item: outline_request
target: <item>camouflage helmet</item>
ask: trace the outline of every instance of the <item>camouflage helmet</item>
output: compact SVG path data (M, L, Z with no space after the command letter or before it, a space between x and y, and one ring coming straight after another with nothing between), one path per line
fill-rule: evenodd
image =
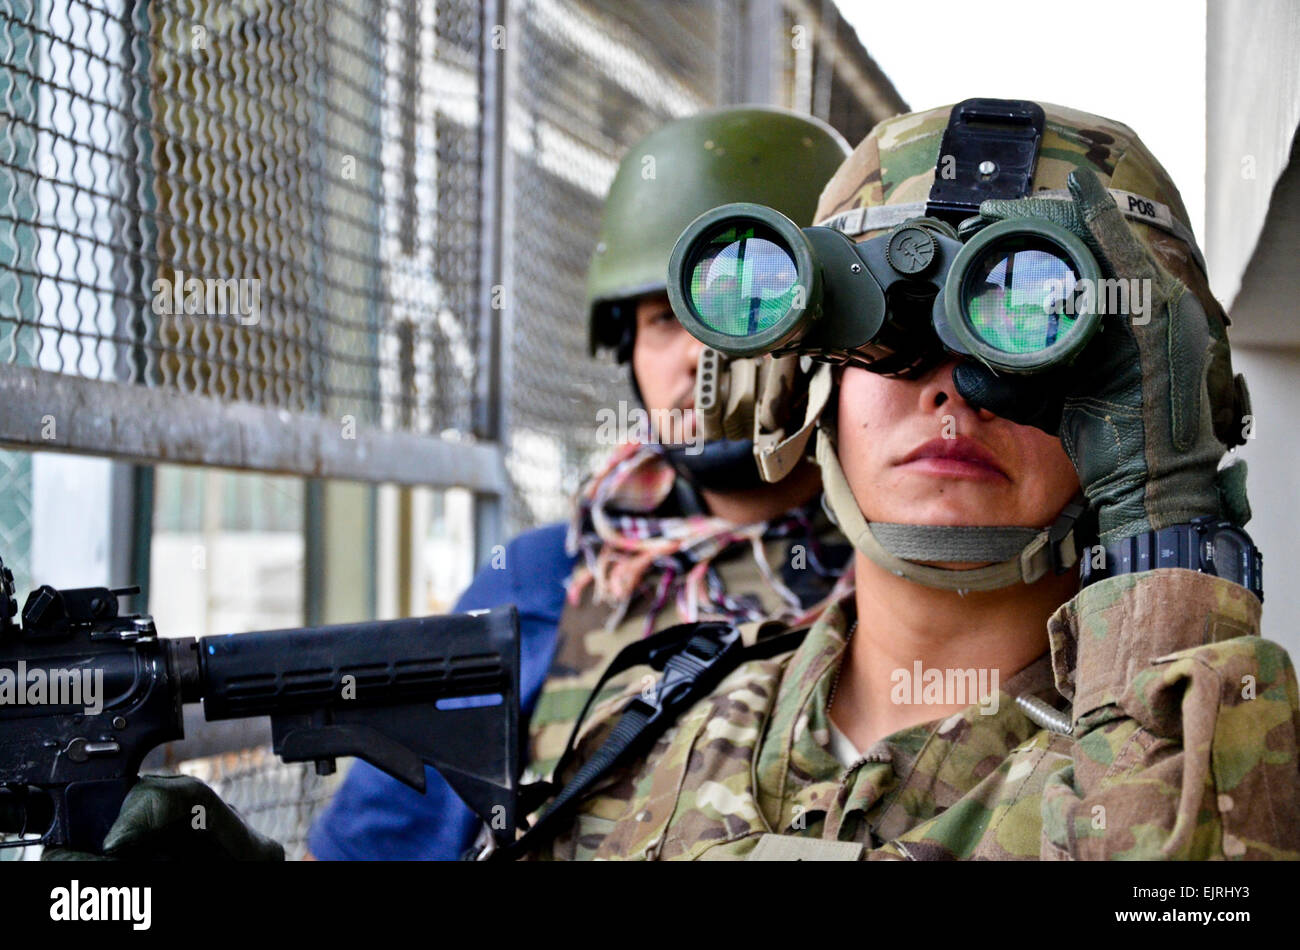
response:
M845 141L833 128L814 118L782 109L749 106L710 111L672 121L637 142L621 160L610 189L588 274L586 294L590 349L619 346L625 333L616 305L644 294L666 289L668 258L683 229L700 214L720 204L746 200L770 205L797 222L811 223L820 189L850 151Z
M1223 316L1222 307L1209 291L1202 254L1194 239L1181 195L1163 167L1127 124L1049 103L1039 103L1045 114L1045 126L1031 183L1031 196L1068 198L1067 175L1078 166L1091 168L1105 187L1125 194L1121 207L1131 221L1144 224L1134 231L1162 265L1197 295L1209 314ZM877 124L829 180L818 203L815 220L819 224L853 221L859 208L890 207L905 215L911 206L924 206L941 162L940 147L953 105L892 117ZM887 226L869 230L847 229L859 243L886 232ZM864 213L856 217L869 225Z
M962 527L968 553L988 553L982 557L937 556L946 528L926 526L936 557L900 553L905 547L915 552L924 546L906 532L917 526L891 525L888 532L870 529L845 479L837 456L832 411L838 375L831 365L821 364L796 382L806 399L791 395L789 387L769 387L753 406L755 457L765 481L778 481L807 453L811 436L817 431L816 459L822 470L826 506L842 529L862 552L885 568L927 586L959 590L990 590L1018 582L1031 583L1049 571L1048 527L1021 535L1018 543L983 541L1011 529ZM1183 202L1170 176L1130 128L1111 119L1042 102L1045 125L1030 185L1030 196L1068 199L1067 175L1077 167L1089 167L1112 193L1139 238L1159 263L1197 295L1211 320L1226 324L1226 316L1211 292ZM892 117L876 125L827 183L819 202L814 222L839 229L859 243L885 233L908 218L923 216L938 169L942 167L941 145L954 105ZM950 570L921 564L945 561L988 564L973 570ZM889 543L886 534L906 541L901 545Z

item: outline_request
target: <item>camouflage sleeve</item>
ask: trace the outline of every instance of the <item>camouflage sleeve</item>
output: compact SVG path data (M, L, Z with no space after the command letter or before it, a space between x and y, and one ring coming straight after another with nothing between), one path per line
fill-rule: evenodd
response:
M1043 859L1187 859L1300 858L1300 760L1297 753L1300 711L1295 672L1284 649L1258 636L1261 605L1245 588L1221 579L1181 569L1164 569L1108 579L1085 589L1052 617L1049 627L1058 688L1073 701L1074 764L1053 775L1043 791Z

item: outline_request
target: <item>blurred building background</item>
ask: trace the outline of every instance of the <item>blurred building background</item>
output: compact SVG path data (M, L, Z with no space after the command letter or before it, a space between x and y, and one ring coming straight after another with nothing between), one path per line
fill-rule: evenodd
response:
M1249 494L1255 515L1248 528L1265 557L1264 635L1286 646L1293 660L1300 655L1300 595L1295 580L1295 565L1300 564L1300 440L1296 414L1300 401L1300 163L1300 4L1289 0L1209 0L1206 93L1206 254L1212 288L1230 312L1234 368L1248 379L1256 425L1252 439L1239 451L1250 467Z
M153 613L163 634L181 636L446 611L493 548L520 529L566 517L569 497L594 460L596 409L628 395L624 373L587 358L583 287L605 191L626 148L669 118L741 101L776 104L823 117L854 143L878 120L907 107L831 2L804 0L486 0L9 0L0 9L0 435L0 555L15 571L21 598L32 585L142 584L132 608ZM294 854L332 782L267 755L265 723L208 724L190 717L186 742L153 755L147 767L184 769L204 778Z

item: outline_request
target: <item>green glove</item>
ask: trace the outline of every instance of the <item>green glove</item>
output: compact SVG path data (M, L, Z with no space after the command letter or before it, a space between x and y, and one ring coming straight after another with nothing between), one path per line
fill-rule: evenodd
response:
M174 861L231 860L264 861L284 860L284 849L280 844L249 828L229 806L207 785L190 776L142 776L125 798L117 819L111 827L104 841L104 854L98 855L62 849L45 849L41 860L119 860Z
M1103 543L1205 516L1227 515L1242 523L1248 515L1241 479L1216 479L1216 468L1227 446L1238 444L1245 392L1233 378L1224 321L1209 317L1196 296L1155 261L1131 230L1110 195L1092 171L1081 167L1068 176L1071 201L1038 198L984 201L979 218L985 222L1026 217L1047 217L1081 237L1092 249L1106 277L1141 282L1145 313L1106 313L1094 339L1070 367L1033 376L998 375L974 361L964 361L954 372L955 387L967 402L1019 423L1035 425L1059 437L1078 473L1080 484L1096 512ZM1229 484L1234 492L1224 505L1219 486Z

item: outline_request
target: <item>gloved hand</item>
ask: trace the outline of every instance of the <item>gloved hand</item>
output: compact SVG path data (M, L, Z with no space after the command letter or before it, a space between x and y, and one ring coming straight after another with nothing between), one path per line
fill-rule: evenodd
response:
M1150 282L1146 313L1107 313L1096 335L1072 366L1032 376L999 375L971 360L954 369L954 385L967 402L1021 424L1034 425L1059 437L1078 473L1080 484L1096 512L1103 543L1205 516L1226 516L1242 524L1249 516L1241 470L1225 481L1216 482L1216 467L1227 446L1239 444L1239 419L1245 410L1244 388L1234 381L1223 320L1209 316L1195 295L1152 257L1127 224L1112 197L1091 170L1079 168L1068 176L1071 201L1036 198L984 201L980 217L992 221L1045 216L1084 239L1095 254L1105 277Z
M284 860L284 849L280 844L249 828L231 808L206 784L190 776L142 776L125 798L118 817L106 835L103 855L48 848L43 852L42 860L122 860L165 861L241 860L253 861Z

